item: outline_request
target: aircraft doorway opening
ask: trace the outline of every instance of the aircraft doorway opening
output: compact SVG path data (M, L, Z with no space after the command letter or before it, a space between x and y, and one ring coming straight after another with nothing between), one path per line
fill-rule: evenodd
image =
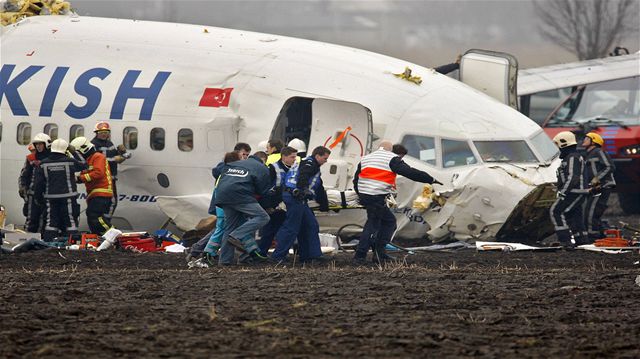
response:
M316 146L326 146L332 151L328 164L322 167L324 187L345 190L348 186L361 157L370 152L373 140L373 128L371 111L363 105L356 103L336 100L293 97L286 101L279 114L271 134L271 139L280 139L287 143L296 137L306 143L308 155Z
M279 114L271 134L270 139L281 139L286 145L290 141L295 138L302 140L305 144L309 144L312 120L312 106L313 98L293 97L286 101Z

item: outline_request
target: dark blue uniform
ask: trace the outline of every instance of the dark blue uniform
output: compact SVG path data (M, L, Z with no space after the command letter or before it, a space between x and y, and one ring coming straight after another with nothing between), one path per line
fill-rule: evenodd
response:
M322 257L319 236L319 225L313 213L308 205L308 200L313 199L320 205L320 211L328 211L328 200L320 176L320 165L313 157L309 156L293 166L285 176L283 199L287 209L286 218L276 236L276 247L272 255L273 259L277 261L284 260L295 240L298 239L300 260L303 262Z

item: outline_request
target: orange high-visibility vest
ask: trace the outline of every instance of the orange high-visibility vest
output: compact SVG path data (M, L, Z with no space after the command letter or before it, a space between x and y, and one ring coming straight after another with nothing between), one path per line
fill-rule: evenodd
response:
M364 194L373 195L388 194L396 187L396 173L392 171L389 165L390 161L397 156L395 153L381 149L379 149L363 157L360 163L361 168L358 179L358 191Z
M112 181L109 164L105 156L99 152L94 152L87 160L88 169L81 172L79 176L81 182L85 183L87 192L87 199L95 197L113 197L113 192Z

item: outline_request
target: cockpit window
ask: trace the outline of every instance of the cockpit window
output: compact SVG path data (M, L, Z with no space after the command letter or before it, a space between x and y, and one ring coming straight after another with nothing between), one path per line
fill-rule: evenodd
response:
M435 141L434 137L423 136L415 135L405 135L402 140L402 145L406 147L409 156L413 157L434 166L436 165L436 158Z
M555 127L560 127L581 125L593 127L623 125L638 125L640 121L640 76L585 85L579 88L570 97L552 116L548 122L548 126Z
M558 155L559 151L557 147L545 132L541 131L530 140L532 145L542 158L541 158L543 162L548 162L555 158Z
M473 141L484 163L485 162L507 162L523 163L531 162L535 163L539 162L525 141L519 140L521 141Z
M478 162L470 148L469 144L465 141L442 139L443 167L446 168L475 164Z

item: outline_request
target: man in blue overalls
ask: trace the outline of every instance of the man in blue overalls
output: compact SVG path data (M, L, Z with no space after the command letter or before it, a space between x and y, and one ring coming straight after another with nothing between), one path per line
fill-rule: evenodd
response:
M327 147L319 146L312 151L311 156L305 158L298 164L293 165L285 177L283 200L287 209L286 219L276 236L276 247L271 258L276 261L283 261L297 237L299 246L299 254L301 262L309 262L322 259L319 236L319 225L312 211L308 205L308 200L313 199L320 205L320 211L328 212L328 201L320 175L320 166L326 163L331 152Z
M295 164L297 156L297 149L287 146L280 149L279 155L279 159L275 162L268 165L270 172L270 176L272 183L272 187L267 196L263 197L259 202L264 209L266 210L270 217L270 221L260 230L260 236L261 238L258 244L262 254L267 255L268 251L271 246L276 234L286 219L286 212L281 208L283 187L286 179L286 175L291 167Z

